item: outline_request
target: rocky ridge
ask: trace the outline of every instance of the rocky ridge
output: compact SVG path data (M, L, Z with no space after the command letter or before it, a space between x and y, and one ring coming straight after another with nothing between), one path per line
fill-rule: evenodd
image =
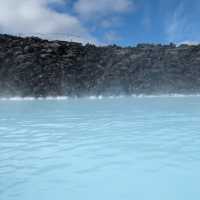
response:
M79 96L94 95L147 94L161 94L182 93L187 94L200 93L200 45L181 45L177 47L173 44L165 45L139 44L135 47L120 47L115 45L111 46L98 47L90 44L84 45L79 43L62 41L49 41L34 37L30 37L24 38L0 34L0 96L32 96L36 97L55 96Z

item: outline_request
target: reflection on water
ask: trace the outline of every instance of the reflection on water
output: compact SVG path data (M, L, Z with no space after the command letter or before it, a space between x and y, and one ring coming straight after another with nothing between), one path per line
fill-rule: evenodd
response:
M64 100L16 101L0 101L0 200L7 200L63 199L78 200L100 200L104 199L123 200L139 199L144 200L189 200L199 200L200 171L200 97L178 98L157 98L111 98Z

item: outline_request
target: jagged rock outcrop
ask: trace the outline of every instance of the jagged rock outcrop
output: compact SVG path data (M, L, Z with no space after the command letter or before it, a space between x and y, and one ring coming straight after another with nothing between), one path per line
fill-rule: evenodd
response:
M72 96L122 94L155 94L178 93L200 93L200 45L181 45L177 47L173 44L165 45L160 45L140 44L135 47L129 47L123 48L115 45L103 47L97 47L89 44L84 46L79 43L59 41L48 41L33 37L24 38L6 35L0 35L0 96L50 96L65 95Z

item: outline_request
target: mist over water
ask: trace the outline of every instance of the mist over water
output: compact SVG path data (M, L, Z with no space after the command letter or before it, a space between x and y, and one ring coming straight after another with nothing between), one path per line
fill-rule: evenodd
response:
M35 100L34 98L1 98L0 103L0 200L27 200L44 199L53 200L58 199L83 200L100 200L104 199L123 200L131 200L136 199L147 200L199 200L200 171L200 96L173 95L169 96L141 96L127 97L123 96L115 97L96 97L76 98L60 97Z

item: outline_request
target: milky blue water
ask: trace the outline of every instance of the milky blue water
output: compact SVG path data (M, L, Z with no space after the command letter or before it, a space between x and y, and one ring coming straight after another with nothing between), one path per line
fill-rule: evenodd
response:
M200 97L162 97L146 98L126 97L110 99L109 98L97 99L42 100L0 101L0 200L130 200L200 200Z

